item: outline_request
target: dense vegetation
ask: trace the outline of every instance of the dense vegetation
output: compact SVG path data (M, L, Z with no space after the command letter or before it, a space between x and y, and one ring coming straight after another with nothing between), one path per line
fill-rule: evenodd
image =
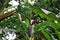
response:
M2 40L4 39L1 38L3 37L7 40L9 39L6 39L5 36L6 38L6 33L9 32L13 33L13 31L16 35L16 38L13 40L60 40L60 18L56 16L58 15L59 17L60 7L60 1L58 0L32 0L34 1L30 0L31 1L27 0L15 0L17 2L18 1L19 5L15 5L18 7L16 9L15 7L15 6L9 4L10 0L0 0L0 28L1 29L3 29L2 30L2 34L1 31L0 29L0 32L0 39ZM47 14L41 10L44 9L45 9L50 11L51 12ZM12 8L15 8L14 10L8 11L8 10Z

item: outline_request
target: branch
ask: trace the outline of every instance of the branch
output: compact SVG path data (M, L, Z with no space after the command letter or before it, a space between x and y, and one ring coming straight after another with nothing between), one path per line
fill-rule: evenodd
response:
M14 10L12 11L11 11L2 15L0 15L0 21L6 18L7 17L11 16L13 13L14 12L16 11Z

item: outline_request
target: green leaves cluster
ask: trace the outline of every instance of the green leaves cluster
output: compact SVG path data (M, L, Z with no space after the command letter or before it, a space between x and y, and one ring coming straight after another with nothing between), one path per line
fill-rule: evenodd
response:
M53 0L51 1L51 0L43 0L41 1L41 0L39 0L39 2L36 3L34 6L32 6L30 4L28 4L28 2L26 2L24 5L25 7L22 7L22 4L19 2L20 4L18 5L18 8L16 11L12 16L8 17L3 20L0 23L0 26L2 28L2 27L6 27L7 26L9 28L17 30L17 32L19 32L20 35L23 35L23 36L21 40L32 40L37 35L38 32L41 32L44 36L45 37L45 40L55 40L52 37L53 34L56 34L56 35L54 35L54 38L55 38L55 36L56 36L56 39L60 40L60 25L59 24L60 24L60 18L58 18L56 17L56 14L55 14L56 12L60 11L60 9L59 9L60 7L59 6L56 6L57 3L59 5L59 3L58 0ZM35 20L36 19L36 22L38 20L38 17L42 19L39 19L39 20L41 20L42 22L39 22L35 24L35 26L33 31L34 31L32 36L30 37L28 36L28 26L29 26L32 19ZM0 1L0 4L1 6L0 7L2 7L2 4L3 4L3 8L1 10L3 12L3 10L7 6L6 4L9 2L7 0L4 0L4 1L6 1L6 3L3 2L3 0ZM46 15L40 8L43 8L52 11L52 13ZM18 13L21 14L22 21L20 21L18 16L19 16ZM17 37L16 39L17 39L22 36ZM37 40L40 40L40 39L37 39ZM37 14L38 16L36 16ZM35 18L35 16L37 17ZM23 21L25 21L25 23ZM55 21L57 21L56 23ZM49 29L47 30L47 28ZM37 5L37 4L39 4ZM15 27L17 27L15 28ZM53 32L53 31L55 31ZM39 37L37 36L37 37ZM30 39L30 38L32 38ZM51 2L51 3L50 3ZM57 2L58 2L58 3ZM6 6L5 5L6 5ZM58 9L58 10L57 9ZM45 20L46 19L46 20ZM38 34L39 35L39 34ZM41 36L40 36L41 37ZM41 38L42 39L42 38Z
M38 0L38 4L36 6L40 5L38 6L41 8L43 8L53 12L56 14L60 12L60 6L59 8L60 2L59 0Z
M2 14L4 9L5 8L6 8L9 2L9 0L0 0L0 14Z

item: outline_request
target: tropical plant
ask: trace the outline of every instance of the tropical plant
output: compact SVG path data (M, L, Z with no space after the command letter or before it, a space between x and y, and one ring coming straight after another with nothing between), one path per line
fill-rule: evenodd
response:
M59 18L55 15L58 14L60 11L60 3L59 5L60 1L58 0L51 0L53 1L49 0L17 0L19 4L17 8L17 9L9 11L5 13L3 12L8 11L6 10L10 8L11 10L12 7L16 7L14 6L12 6L8 4L7 6L7 3L9 3L9 0L1 0L0 3L1 6L0 7L1 8L0 11L1 15L0 16L0 28L4 29L2 31L6 33L6 29L5 29L7 26L7 30L11 31L12 29L17 30L15 32L17 36L16 36L15 40L60 40L60 18ZM42 9L45 9L51 11L51 12L47 14L45 12L44 13ZM0 34L2 35L5 33Z

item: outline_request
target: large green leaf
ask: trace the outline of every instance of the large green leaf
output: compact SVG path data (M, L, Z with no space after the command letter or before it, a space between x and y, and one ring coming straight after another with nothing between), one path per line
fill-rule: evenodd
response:
M52 21L57 20L57 18L54 13L53 13L46 15L42 10L37 8L38 7L32 7L32 11L37 14L42 18L47 18L48 21Z
M37 14L41 16L41 18L46 18L46 16L42 10L37 8L38 7L32 7L32 11Z
M41 28L40 26L41 31L44 35L47 40L52 40L52 38L48 31L46 30L41 26Z

